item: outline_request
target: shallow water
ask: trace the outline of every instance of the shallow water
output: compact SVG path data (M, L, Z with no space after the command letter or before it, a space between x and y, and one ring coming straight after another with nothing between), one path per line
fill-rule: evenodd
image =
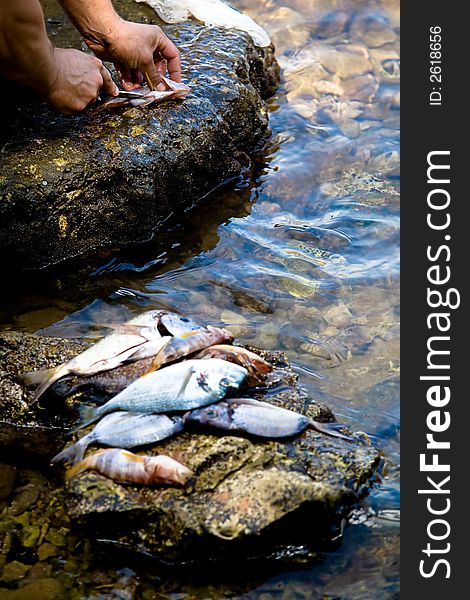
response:
M330 551L306 559L293 570L267 569L266 573L238 575L214 583L210 576L176 582L170 578L153 582L129 569L93 579L73 597L106 598L242 598L246 599L331 598L355 600L398 598L399 472L399 246L399 4L397 0L233 0L233 4L257 19L271 35L285 77L277 95L270 102L271 139L254 157L251 170L216 190L158 241L135 250L122 252L80 277L58 276L32 288L28 280L4 292L5 301L0 308L0 322L5 327L58 336L85 336L95 323L114 322L151 308L169 308L206 323L227 325L241 342L250 342L262 348L285 350L310 395L327 401L339 419L353 429L368 432L384 454L382 480L363 501ZM135 590L127 597L122 590Z

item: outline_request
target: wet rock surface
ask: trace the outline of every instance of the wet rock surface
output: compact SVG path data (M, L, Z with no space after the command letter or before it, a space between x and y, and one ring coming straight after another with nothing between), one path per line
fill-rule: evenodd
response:
M0 452L13 452L48 460L54 451L62 445L73 421L73 415L62 410L58 414L53 405L49 411L41 405L30 408L32 393L22 385L17 376L23 372L52 367L70 359L87 347L88 343L67 339L54 339L24 334L20 332L1 332L0 337Z
M167 454L194 470L197 479L190 489L136 486L119 484L95 472L86 472L66 482L65 500L69 517L96 539L115 548L152 556L167 564L191 564L200 560L219 559L227 555L259 556L282 550L286 544L299 544L326 537L367 486L380 457L364 435L356 434L353 443L328 437L309 430L292 439L272 441L210 433L188 429L175 437L142 450L148 454ZM62 445L73 422L73 413L63 412L61 403L51 399L54 410L48 411L41 406L28 410L29 392L15 381L15 375L24 370L56 365L84 348L87 344L15 333L4 333L0 339L0 346L3 350L3 373L0 386L1 431L11 432L9 436L4 433L0 443L3 448L19 448L47 459ZM325 404L311 399L298 387L297 376L291 369L283 353L262 351L262 356L276 365L266 387L252 390L249 395L305 414L320 421L334 421L334 416ZM35 526L25 529L22 539L24 544L36 547L40 562L58 554L67 541L62 534L46 537ZM38 501L38 493L34 485L27 485L18 491L10 507L11 519L17 519ZM43 436L36 447L30 442L37 435Z
M10 95L10 102L0 118L0 251L8 253L11 268L40 268L72 258L152 239L171 215L181 213L222 182L239 174L250 162L249 155L267 134L267 113L264 100L274 92L279 78L279 71L272 48L258 49L243 32L204 27L194 22L165 27L165 31L182 52L183 78L193 90L184 102L171 102L143 108L100 110L97 106L75 117L60 116L23 89ZM80 47L80 39L64 19L60 18L49 26L57 44ZM116 3L122 15L134 20L157 21L155 13L148 8L130 1ZM60 9L52 7L46 14L61 14Z

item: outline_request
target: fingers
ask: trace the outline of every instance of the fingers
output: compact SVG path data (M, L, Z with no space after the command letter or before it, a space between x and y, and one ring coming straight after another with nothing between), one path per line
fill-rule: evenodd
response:
M112 79L111 75L107 68L102 64L100 71L103 81L102 89L110 95L113 96L118 96L119 91L116 85Z
M175 45L163 33L159 38L159 43L153 54L159 53L167 62L169 77L176 82L181 82L181 63L180 54Z

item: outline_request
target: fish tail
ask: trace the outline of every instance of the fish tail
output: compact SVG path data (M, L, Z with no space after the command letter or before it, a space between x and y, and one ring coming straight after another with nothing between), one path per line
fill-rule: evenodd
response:
M66 470L65 475L65 479L69 479L86 470L89 468L89 463L88 459L84 459L70 467Z
M51 459L51 464L55 464L59 462L66 461L71 462L73 465L83 460L86 449L88 445L87 441L84 441L87 436L70 446L66 448L56 455Z
M319 432L332 437L336 437L350 442L354 441L352 437L345 435L341 430L345 427L339 423L321 423L313 419L310 419L310 426L315 430Z
M58 367L28 372L18 376L19 378L25 386L30 387L36 386L36 389L34 393L32 403L35 403L50 386L56 381L68 373L64 366L60 366Z
M75 433L94 422L104 414L100 410L101 407L80 406L78 410L79 410L79 423L70 433L71 435Z

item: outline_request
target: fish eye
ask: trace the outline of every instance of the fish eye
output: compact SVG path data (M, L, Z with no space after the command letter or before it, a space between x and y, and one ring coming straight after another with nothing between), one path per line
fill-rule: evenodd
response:
M220 381L220 386L223 387L230 387L231 385L231 381L227 378L222 378Z
M211 419L217 417L217 411L213 409L211 409L206 412L206 416Z

